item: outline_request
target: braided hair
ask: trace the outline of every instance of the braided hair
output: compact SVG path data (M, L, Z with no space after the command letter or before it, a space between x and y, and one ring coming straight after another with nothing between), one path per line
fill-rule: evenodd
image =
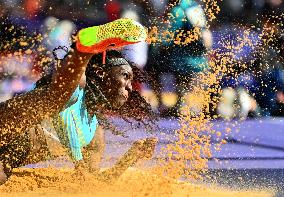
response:
M128 99L121 108L117 109L113 109L104 94L100 90L100 86L104 85L104 83L97 73L101 71L105 73L109 72L112 67L120 65L126 62L131 66L133 73L135 81L141 82L145 82L148 80L145 73L138 68L132 63L126 60L120 52L115 50L107 51L107 54L105 64L102 64L103 54L98 54L93 56L88 65L86 71L86 86L85 90L86 92L86 96L90 96L93 98L86 99L86 104L88 107L93 109L101 125L109 129L115 134L123 135L124 137L126 131L122 131L109 121L108 115L110 115L121 118L126 122L130 124L131 128L136 127L144 126L146 130L151 132L153 130L154 120L158 119L152 111L150 104L141 96L139 92L135 90L131 91Z

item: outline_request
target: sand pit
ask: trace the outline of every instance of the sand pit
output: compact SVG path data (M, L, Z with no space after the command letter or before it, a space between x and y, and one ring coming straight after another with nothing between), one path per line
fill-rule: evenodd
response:
M54 196L56 195L65 196L83 197L88 196L139 196L174 196L178 197L183 196L248 196L260 197L273 196L273 193L266 191L232 191L221 189L211 188L201 185L197 185L183 182L163 177L159 177L147 172L132 168L127 170L119 180L113 183L103 183L99 181L92 174L84 174L84 176L76 175L72 169L59 169L48 168L44 169L16 169L14 174L10 179L10 180L0 187L0 192L1 196L14 197L19 197Z

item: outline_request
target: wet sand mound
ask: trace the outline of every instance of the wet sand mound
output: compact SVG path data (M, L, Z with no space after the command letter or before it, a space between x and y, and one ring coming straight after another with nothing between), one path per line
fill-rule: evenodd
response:
M65 196L83 197L88 196L139 196L177 196L175 197L186 196L243 196L247 197L251 196L256 197L273 196L273 194L265 191L231 191L214 188L209 188L205 186L192 184L171 179L164 177L159 177L150 173L132 168L126 171L120 179L113 183L104 183L97 180L96 177L90 174L80 174L76 173L71 169L62 169L47 168L43 169L16 169L10 180L0 187L0 195L10 197L15 196L19 197L54 196L56 195Z

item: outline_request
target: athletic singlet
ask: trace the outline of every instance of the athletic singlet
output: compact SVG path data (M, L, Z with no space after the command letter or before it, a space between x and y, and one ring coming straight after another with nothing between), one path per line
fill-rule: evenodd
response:
M85 94L83 89L77 87L77 88L66 105L64 110L60 112L58 116L54 120L54 128L55 126L60 141L65 147L69 149L72 159L77 161L84 159L82 154L81 149L90 143L94 136L97 128L98 122L96 116L90 117L88 113L84 102L84 98Z

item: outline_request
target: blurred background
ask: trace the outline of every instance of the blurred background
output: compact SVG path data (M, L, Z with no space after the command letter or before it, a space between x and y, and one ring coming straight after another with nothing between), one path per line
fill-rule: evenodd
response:
M122 51L126 58L146 73L150 79L143 83L134 81L134 86L147 100L158 115L162 117L170 118L174 117L172 122L166 119L159 122L161 131L157 132L157 136L164 132L169 134L172 140L179 123L176 118L184 104L194 102L190 111L197 115L201 113L199 96L192 93L193 86L197 85L199 81L198 75L212 71L218 79L218 87L215 92L212 90L209 117L218 120L214 122L214 130L223 132L216 136L212 136L213 141L227 140L220 150L215 150L212 145L212 156L209 160L209 169L214 181L221 181L233 187L239 185L256 187L256 185L276 187L284 192L284 157L283 136L284 119L274 116L284 116L284 43L283 20L284 0L182 0L178 1L174 0L83 0L0 0L0 41L0 102L32 89L39 78L53 70L53 63L55 58L52 52L54 48L61 46L69 48L77 31L85 27L103 24L122 17L133 18L149 28L149 33L153 35L151 44L143 42L125 47ZM117 157L117 145L115 144L107 152ZM140 131L131 131L131 139L143 136ZM61 58L67 53L62 50L57 50L55 55ZM159 140L159 146L165 144L167 140ZM229 123L222 120L234 120ZM212 65L219 65L214 70ZM240 119L246 121L235 123Z
M52 50L60 45L70 48L72 37L80 29L88 26L99 25L123 17L133 18L152 30L156 27L158 29L169 29L173 32L190 31L198 27L201 35L196 40L185 45L181 45L171 41L151 44L141 43L126 47L123 52L127 59L135 63L140 69L151 73L152 79L147 83L135 83L135 87L145 96L157 113L163 117L177 116L182 104L181 100L190 96L190 87L198 82L196 75L209 69L210 58L227 53L233 54L233 59L231 65L225 65L234 71L224 73L220 82L222 91L216 95L219 99L216 107L210 112L212 117L227 119L242 118L251 118L265 116L283 116L284 91L283 44L283 0L230 0L216 1L218 7L213 14L217 18L212 20L208 6L214 1L182 0L178 3L171 0L102 0L98 1L56 0L52 1L40 0L0 0L0 14L1 18L0 29L0 57L0 101L4 101L15 95L32 89L36 80L52 69L50 63L53 59ZM237 50L233 47L241 44L237 42L248 42L237 38L244 35L250 41L250 45L245 44ZM266 42L263 31L273 35L274 40ZM57 55L64 57L64 52L59 50Z

